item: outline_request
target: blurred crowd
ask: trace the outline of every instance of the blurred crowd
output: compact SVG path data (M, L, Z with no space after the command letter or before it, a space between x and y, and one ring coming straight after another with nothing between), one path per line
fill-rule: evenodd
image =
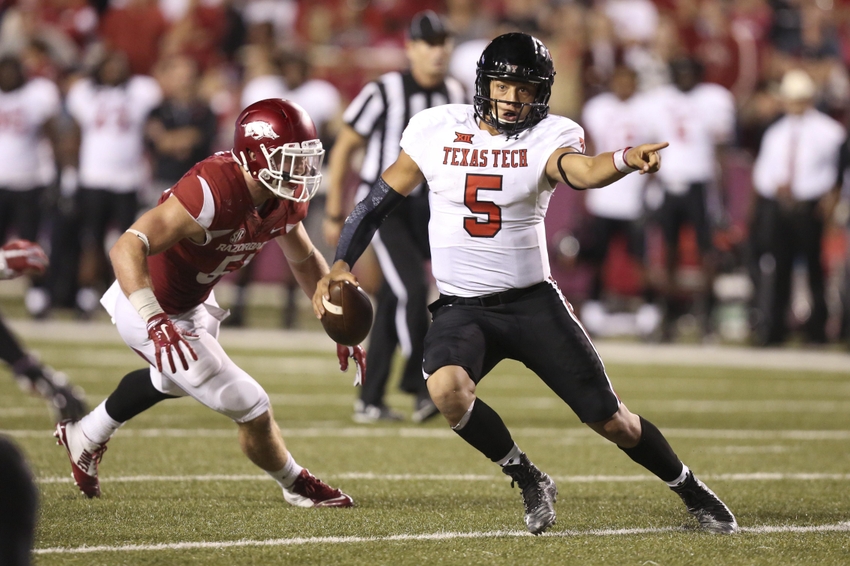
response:
M850 2L843 0L419 0L11 0L1 0L0 19L0 238L16 235L41 242L51 255L51 269L27 290L26 305L33 317L46 317L55 308L74 308L81 317L90 316L112 276L105 254L110 242L196 161L231 146L233 119L249 103L271 96L287 97L304 106L316 122L326 149L332 147L345 108L368 80L405 66L405 33L413 14L427 8L445 15L454 33L454 53L448 70L474 94L475 62L489 38L515 29L538 36L551 50L557 73L550 102L551 112L573 118L587 128L589 151L599 152L647 141L670 141L664 157L670 172L636 188L631 208L617 197L594 201L578 191L557 190L546 220L554 272L569 299L584 306L583 320L593 334L631 333L673 341L691 332L703 340L728 339L771 345L794 339L815 343L849 341L850 321L848 314L847 191L842 192L850 98ZM635 119L628 124L614 119L627 101ZM693 153L676 153L676 143L693 145ZM311 214L323 214L321 199L312 205ZM693 194L705 204L695 212ZM253 277L264 278L259 264Z

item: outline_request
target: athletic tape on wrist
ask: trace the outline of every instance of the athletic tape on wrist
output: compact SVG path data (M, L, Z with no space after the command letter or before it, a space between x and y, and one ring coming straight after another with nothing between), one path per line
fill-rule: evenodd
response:
M146 249L146 255L150 255L150 243L148 237L143 233L137 230L133 229L127 229L126 232L134 235L138 237L141 242L142 242Z
M152 317L158 314L164 313L153 292L149 286L138 290L130 294L128 298L132 305L139 313L145 322L149 321Z
M618 150L613 153L613 162L615 167L620 173L627 174L631 173L639 169L634 167L633 167L628 164L625 158L626 156L626 152L632 147L628 147Z

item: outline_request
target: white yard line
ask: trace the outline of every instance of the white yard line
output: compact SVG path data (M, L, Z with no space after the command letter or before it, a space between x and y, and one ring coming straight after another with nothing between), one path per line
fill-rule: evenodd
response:
M530 533L523 531L490 531L488 532L449 532L393 535L369 537L303 537L255 540L184 542L111 546L62 547L35 549L34 554L76 554L106 552L128 552L170 550L194 550L251 547L301 546L308 545L397 542L415 541L441 541L461 539L476 539L532 537ZM572 530L546 533L542 537L572 538L586 536L605 537L686 532L685 528L647 528ZM803 533L824 532L850 532L850 523L842 522L834 524L803 526L775 526L767 525L751 527L741 527L740 532L747 534Z
M823 371L850 374L850 355L841 351L807 350L791 348L752 349L740 346L712 346L671 344L647 344L600 340L593 341L605 362L611 364L668 365L728 367L741 367L782 371ZM222 329L221 340L223 346L243 349L287 352L296 351L308 351L325 354L333 360L334 344L323 332L289 331L274 329ZM10 326L26 340L52 341L70 343L122 343L112 324L103 322L81 323L73 321L51 321L9 320Z
M744 429L685 429L663 428L664 436L671 438L689 438L723 440L751 440L840 441L850 440L850 430L766 430ZM347 427L330 426L303 428L282 428L284 438L429 438L442 439L455 438L455 434L448 428L408 427ZM157 438L161 437L184 438L236 438L236 427L219 429L199 428L128 428L119 430L116 434L121 437ZM588 428L557 428L517 427L512 430L513 435L519 438L538 438L581 439L605 442ZM18 438L47 438L52 436L53 429L0 429L0 434Z
M794 413L844 414L850 412L850 400L801 400L773 399L745 401L741 400L644 399L636 399L629 404L633 409L644 413L655 412L715 414ZM282 407L305 407L310 406L347 407L353 405L354 395L342 393L269 393L269 398L274 405ZM562 400L554 396L522 396L510 395L510 408L542 411L540 410L557 410L567 408ZM0 417L28 416L35 413L28 413L18 408L0 408ZM402 403L406 400L404 396L392 394L387 397L389 402ZM496 404L501 400L495 396L489 396ZM313 377L307 377L302 381L309 382L314 381ZM290 379L281 375L281 380ZM299 379L292 377L292 382Z
M506 480L503 474L381 474L369 472L349 472L336 474L320 474L325 478L337 480L392 481L400 482L415 481L433 481L437 482L456 481L462 482L473 481L497 482ZM268 474L210 474L208 475L158 475L108 476L102 477L105 483L171 482L203 482L220 481L224 482L269 481ZM810 473L765 473L715 474L701 474L700 479L720 481L850 481L850 474ZM659 480L649 475L625 475L621 476L601 475L578 475L574 476L552 475L553 479L562 483L629 483ZM37 483L46 484L58 484L73 483L73 479L69 476L36 478Z

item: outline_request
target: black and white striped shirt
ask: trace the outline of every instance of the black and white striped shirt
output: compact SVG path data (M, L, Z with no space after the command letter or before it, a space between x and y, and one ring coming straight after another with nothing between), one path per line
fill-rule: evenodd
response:
M360 200L385 169L396 160L400 152L401 136L411 117L424 109L449 103L456 104L469 102L462 84L452 77L447 77L441 85L433 89L424 89L415 82L410 71L387 73L366 85L348 107L342 119L359 134L369 140L360 173L361 185L356 198Z

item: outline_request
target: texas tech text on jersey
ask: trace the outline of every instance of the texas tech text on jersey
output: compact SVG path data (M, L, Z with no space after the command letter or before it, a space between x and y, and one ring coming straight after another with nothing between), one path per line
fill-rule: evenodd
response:
M493 161L491 167L498 168L509 168L528 167L528 149L508 149L504 150L494 149L474 149L450 147L443 147L444 155L443 165L467 167L488 167L488 156L492 155Z

